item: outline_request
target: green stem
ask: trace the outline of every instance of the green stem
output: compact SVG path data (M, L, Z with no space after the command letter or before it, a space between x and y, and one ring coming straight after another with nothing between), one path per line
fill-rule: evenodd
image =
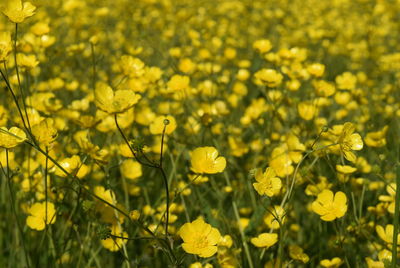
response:
M18 218L15 206L15 200L10 181L11 181L10 171L9 160L9 153L7 148L6 151L6 157L7 171L6 176L7 174L7 182L9 190L11 201L11 205L12 209L15 219L18 230L21 237L21 242L22 244L27 267L30 268L30 264L28 255L26 247L25 242L23 231L21 226L18 220Z
M397 171L396 182L396 186L395 205L395 209L393 225L394 227L393 235L392 256L392 263L391 268L395 268L397 264L397 246L398 242L397 238L399 230L399 217L400 197L400 166L398 163L396 173Z
M16 73L17 77L18 85L21 96L23 106L26 119L29 129L30 131L31 129L31 128L28 115L25 101L25 97L22 89L19 71L17 60L17 46L18 28L18 23L16 23L15 26L14 48L14 60Z
M233 199L232 204L232 205L237 223L239 228L239 231L241 236L243 248L244 248L247 260L248 260L249 266L251 268L253 268L254 267L250 252L246 239L240 220L240 218L236 203ZM225 171L224 174L228 186L231 186L230 180L228 175Z

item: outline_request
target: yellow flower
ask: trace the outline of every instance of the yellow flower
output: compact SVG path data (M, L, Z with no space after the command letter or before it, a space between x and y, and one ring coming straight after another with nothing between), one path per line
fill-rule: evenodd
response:
M307 71L312 75L316 77L321 77L323 74L325 70L325 65L318 63L314 63L307 67Z
M305 101L298 104L298 112L301 118L308 121L312 119L316 116L318 115L316 106L312 103L308 101Z
M156 117L150 125L149 127L150 133L154 135L161 134L163 133L164 126L166 127L165 130L165 134L170 134L175 130L177 126L175 118L173 116L167 115L169 116L160 116Z
M283 207L275 205L273 208L269 209L270 212L265 215L263 221L264 219L264 223L270 228L275 229L279 229L282 223L283 224L286 220L286 213Z
M287 150L287 146L283 145L278 147L274 148L271 154L269 165L272 167L279 177L285 177L292 174L294 170L294 168L292 165L293 162Z
M220 233L218 229L214 228L209 224L205 223L203 219L200 218L192 222L184 224L179 230L179 234L183 241L182 247L184 251L188 253L197 255L204 258L210 257L214 255L217 251L217 243L220 241L221 237Z
M340 267L343 262L340 258L336 257L332 258L334 259L328 260L330 259L325 259L320 261L320 265L327 268L336 268Z
M4 61L7 57L10 52L12 51L12 47L11 36L9 32L4 31L0 33L0 62Z
M13 128L8 129L5 127L1 127L0 130L0 147L2 147L8 149L15 147L26 140L26 135L24 131L16 127L11 127Z
M142 97L130 90L118 90L114 92L111 87L105 84L100 84L96 89L94 94L96 106L100 109L110 114L122 113L133 107L140 99Z
M32 133L36 140L43 145L47 147L51 145L54 142L58 135L57 130L54 125L54 120L50 118L47 118L43 120L38 124L32 126Z
M39 64L39 62L36 57L35 55L28 55L19 53L18 55L17 53L17 62L20 67L24 67L28 69L31 69L35 67Z
M365 142L367 146L372 147L382 147L386 145L386 137L385 137L388 130L388 126L385 126L383 129L375 132L370 132L366 134L365 138Z
M309 261L309 257L308 255L304 253L302 248L296 245L290 245L289 248L289 254L292 259L302 261L303 263L307 263Z
M174 91L180 91L189 88L190 80L191 79L187 76L175 75L173 75L170 79L167 84L169 90Z
M120 168L121 174L125 177L129 179L134 180L142 176L142 171L141 164L140 164L136 161L132 159L127 159L121 164Z
M274 245L278 240L278 235L275 233L263 233L259 235L258 236L251 239L251 242L254 246L264 248L268 248Z
M279 193L280 190L282 185L281 180L277 177L275 172L272 168L268 167L265 171L266 172L262 173L261 169L257 169L256 173L255 174L256 183L253 183L253 186L258 193L258 194L262 195L266 195L270 197L271 197Z
M56 212L54 204L50 202L47 202L47 216L46 213L46 202L41 202L43 203L36 203L31 206L28 210L28 213L31 215L27 217L26 222L27 226L31 228L39 231L45 229L46 224L51 224L55 223L56 219Z
M77 155L75 155L70 158L66 158L60 161L59 162L59 163L69 174L76 175L75 172L76 174L79 170L82 164L79 156ZM57 167L55 170L55 174L58 176L63 177L67 177L67 174L59 168Z
M271 42L267 39L259 39L261 40L256 40L253 44L253 48L259 52L263 54L271 50L272 46Z
M123 55L121 58L119 63L122 73L127 76L134 77L138 77L142 76L145 72L145 68L144 70L145 65L140 59L132 57L133 56L127 55Z
M375 261L369 257L366 257L365 260L368 268L385 268L385 266L383 262L379 261Z
M379 200L383 202L389 202L387 209L389 213L394 214L395 210L395 201L396 187L397 189L396 183L392 183L386 186L386 190L389 195L381 195L379 196Z
M342 152L345 158L351 162L355 162L356 161L356 157L352 150L361 150L363 147L363 142L361 137L358 133L354 133L355 127L352 123L348 122L346 122L343 126L342 132L339 138L338 142L340 146Z
M281 74L275 70L271 69L261 69L254 74L254 76L256 80L256 84L260 84L265 85L269 87L276 87L281 84L283 78L282 74Z
M344 73L336 77L335 80L337 84L339 89L341 89L346 90L344 89L350 90L354 89L356 85L357 81L357 77L352 74L353 73L348 72L344 72Z
M332 191L328 190L324 190L319 194L318 194L317 198L312 204L312 210L316 213L320 215L322 220L327 221L332 221L338 218L343 217L347 210L347 197L343 192L339 191L334 195Z
M218 156L218 152L216 148L212 147L199 147L190 153L191 159L191 166L192 164L191 170L196 173L202 173L213 174L223 172L226 166L226 160L223 156Z
M392 224L388 224L385 228L383 226L379 225L376 226L376 231L378 235L382 240L388 244L392 244L393 242L393 237L394 227ZM398 234L397 239L399 242L400 240L400 234Z
M339 173L346 174L350 174L354 173L357 169L357 168L347 165L336 165L336 169Z
M21 0L6 0L9 2L2 9L2 13L6 16L7 16L10 21L16 23L22 23L25 19L34 15L36 7L31 4L30 2L24 2L23 4Z
M120 250L125 243L126 245L127 239L119 238L114 238L110 237L101 241L102 246L112 252ZM119 226L120 225L113 225L111 228L111 235L127 238L128 238L128 234L122 230Z

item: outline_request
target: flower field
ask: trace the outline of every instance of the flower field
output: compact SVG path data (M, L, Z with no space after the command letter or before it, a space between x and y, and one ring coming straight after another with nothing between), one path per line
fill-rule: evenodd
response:
M63 267L108 268L158 267L221 268L286 268L304 267L391 268L400 267L400 106L400 0L112 0L1 0L0 8L0 267L9 268Z

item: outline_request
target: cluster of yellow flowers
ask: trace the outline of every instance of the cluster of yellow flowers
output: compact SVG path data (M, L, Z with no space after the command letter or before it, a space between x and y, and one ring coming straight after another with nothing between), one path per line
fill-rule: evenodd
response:
M398 148L400 105L399 83L400 79L400 0L380 0L328 1L306 0L233 0L226 1L122 0L106 1L82 0L7 0L0 4L0 89L0 165L2 221L13 219L16 225L0 225L0 239L11 245L5 249L0 266L29 267L55 262L56 267L88 265L119 267L250 267L396 267L400 262L400 210Z

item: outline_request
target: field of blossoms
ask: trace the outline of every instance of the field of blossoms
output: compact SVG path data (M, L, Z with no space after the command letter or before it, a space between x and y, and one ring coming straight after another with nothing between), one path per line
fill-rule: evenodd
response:
M12 0L0 0L0 268L70 267L87 268L181 267L198 268L285 268L305 267L390 268L400 267L400 159L400 0Z

